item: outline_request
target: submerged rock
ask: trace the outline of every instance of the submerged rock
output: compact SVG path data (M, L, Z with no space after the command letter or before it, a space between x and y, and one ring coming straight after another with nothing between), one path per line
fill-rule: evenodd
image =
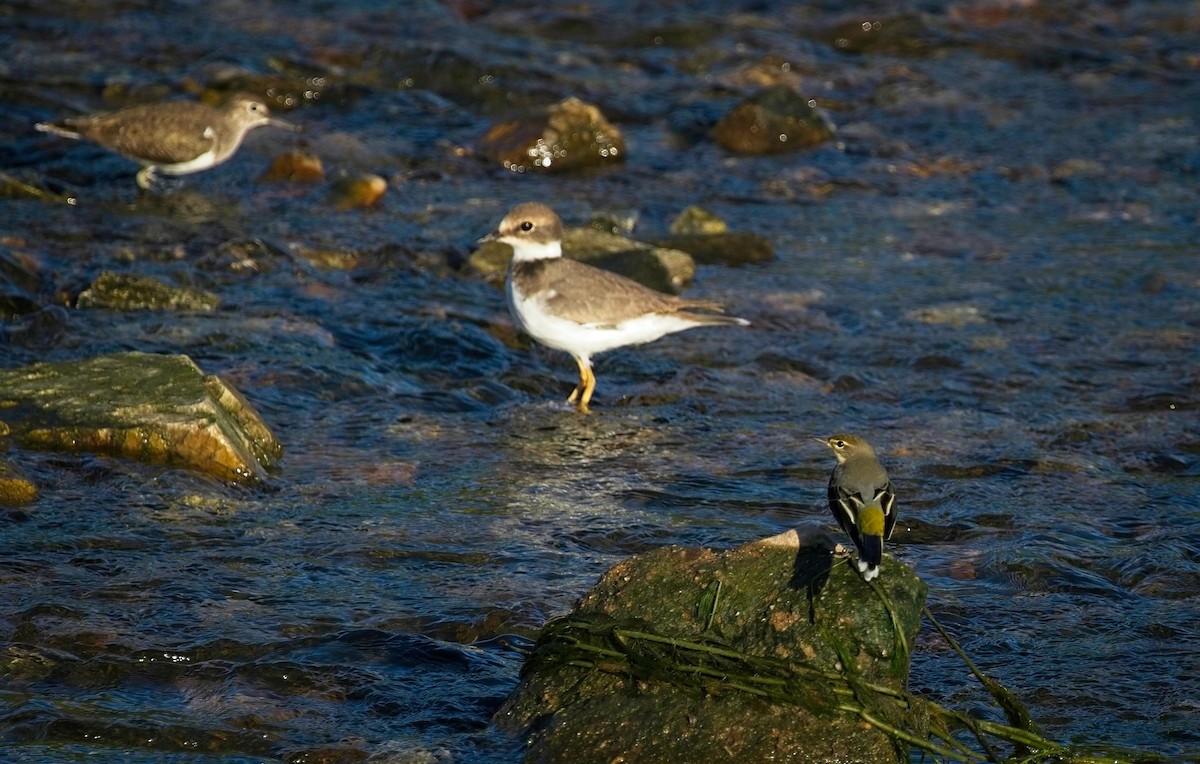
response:
M317 182L323 180L325 176L323 165L320 157L314 153L300 150L294 150L281 153L275 156L267 170L259 178L259 182Z
M910 569L887 557L882 576L871 585L863 581L846 559L833 557L824 546L802 546L795 531L725 552L669 547L636 556L611 568L567 617L549 623L523 669L520 684L493 719L499 727L528 740L527 762L571 761L578 764L624 761L710 764L715 761L898 762L901 749L870 718L890 723L904 717L904 704L889 693L904 688L908 671L908 649L917 631L927 588Z
M92 451L158 463L181 465L236 482L260 482L282 454L282 448L251 405L216 375L206 375L187 357L130 352L60 363L42 363L0 372L0 428L8 427L15 442L25 447L73 452Z
M746 232L728 232L716 234L700 234L678 235L654 239L653 243L658 246L682 251L690 254L695 262L703 264L713 264L736 265L772 261L775 255L773 247L769 240L758 234Z
M8 460L0 459L0 506L14 507L29 504L37 498L38 492L35 484L19 470L17 466Z
M729 229L725 221L714 213L702 207L693 205L686 208L677 215L670 225L669 230L672 235L682 236L691 235L710 235L726 233Z
M514 172L560 172L624 161L625 143L622 133L605 118L598 107L572 96L550 107L538 115L507 120L493 125L481 141L481 149L489 159Z
M563 239L564 256L621 274L651 288L676 295L695 277L695 262L689 254L679 250L660 247L590 227L564 228ZM502 279L512 256L511 246L490 240L469 256L468 263L487 278Z
M219 306L220 300L216 295L202 290L173 286L151 278L103 271L92 284L79 294L75 305L80 308L105 308L121 310L141 310L211 311Z
M724 220L706 209L696 206L691 206L682 211L670 224L671 236L653 239L653 243L658 246L687 252L698 263L736 265L774 260L774 248L767 238L755 233L731 232Z
M330 186L330 198L335 209L341 211L370 208L377 205L387 190L387 183L385 179L378 175L367 173L342 176Z
M713 130L713 136L717 143L727 150L739 154L755 155L793 151L817 145L831 139L835 133L832 123L812 102L787 86L776 86L764 90L736 106L718 121Z

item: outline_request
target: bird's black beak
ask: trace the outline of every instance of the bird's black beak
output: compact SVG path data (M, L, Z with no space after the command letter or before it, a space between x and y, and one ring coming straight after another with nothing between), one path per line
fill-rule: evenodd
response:
M499 231L496 230L480 238L475 242L478 247L494 241L497 241L500 235Z

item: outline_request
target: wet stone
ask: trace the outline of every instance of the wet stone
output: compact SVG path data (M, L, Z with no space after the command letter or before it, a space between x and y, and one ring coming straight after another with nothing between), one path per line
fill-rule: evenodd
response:
M900 55L925 55L945 44L941 37L928 27L922 16L916 13L903 13L888 17L870 16L857 16L843 20L816 32L813 36L842 52L858 54L881 53Z
M677 295L695 276L695 261L687 252L656 246L587 226L563 229L563 256L618 273L651 288ZM497 242L487 242L468 257L468 264L486 277L495 280L503 278L512 256L511 246Z
M220 300L216 295L202 290L169 285L152 278L104 271L78 296L76 304L78 308L102 308L125 310L211 311L219 306Z
M741 264L768 262L774 259L775 254L773 246L767 238L759 234L746 232L725 232L727 233L678 235L654 239L652 243L661 247L687 252L697 263L706 264L743 265Z
M720 146L736 154L757 155L795 151L814 146L830 140L834 134L834 127L827 117L809 100L790 88L783 86L776 86L765 90L737 105L718 121L713 130L713 137Z
M0 459L0 506L13 507L22 506L33 502L38 497L38 491L36 485L20 471L16 464L6 459Z
M296 150L285 152L276 156L268 168L259 179L262 182L315 182L323 180L325 174L320 157L310 152Z
M187 356L138 353L120 353L79 361L38 364L0 372L0 424L7 427L17 445L53 451L105 453L155 463L181 465L236 482L261 482L283 452L265 423L245 399L216 375L205 375Z
M527 761L568 761L599 764L619 760L683 764L719 761L898 761L898 752L886 734L839 708L837 689L845 672L866 684L900 689L908 678L907 648L917 633L926 587L911 570L887 556L879 582L883 596L862 581L847 558L834 557L826 546L802 544L794 530L728 551L667 547L630 558L610 569L568 616L549 622L524 666L520 684L493 718L499 727L528 741ZM903 716L901 705L886 692L854 692L858 700L891 723ZM779 678L778 692L747 692L744 688L767 678Z
M488 159L514 172L563 172L625 161L625 142L622 133L606 119L598 107L573 97L553 105L540 114L501 121L492 126L481 141L482 152Z
M669 230L672 235L678 236L723 234L729 231L727 223L714 213L704 208L694 205L686 208L672 221Z
M43 288L40 264L32 257L19 251L9 249L0 244L0 318L6 319L34 312L40 308L38 294Z
M362 209L376 206L387 190L387 183L385 179L377 175L371 174L360 174L343 177L339 179L330 186L330 198L335 209L342 211L354 209Z

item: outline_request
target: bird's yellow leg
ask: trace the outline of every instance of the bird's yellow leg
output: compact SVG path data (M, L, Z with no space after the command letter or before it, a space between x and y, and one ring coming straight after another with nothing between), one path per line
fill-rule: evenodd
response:
M590 370L581 359L575 358L579 371L580 377L580 381L576 386L567 400L567 402L573 404L577 402L586 385L586 381Z
M585 372L584 388L577 408L582 413L590 413L589 404L595 389L596 381L594 373L590 367L581 367L581 370Z
M154 170L154 166L144 166L137 174L135 179L138 186L145 190L150 190L155 178Z
M580 381L568 399L568 403L576 404L577 410L582 413L590 413L589 405L596 383L595 376L589 364L580 358L575 358L580 374Z

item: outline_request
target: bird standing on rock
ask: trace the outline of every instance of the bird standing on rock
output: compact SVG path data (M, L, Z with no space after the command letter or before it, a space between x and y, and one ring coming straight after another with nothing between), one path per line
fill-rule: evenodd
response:
M879 575L884 541L890 537L896 523L895 492L885 469L879 462L871 445L864 438L847 434L839 434L826 438L814 438L833 450L838 462L831 475L828 487L828 498L830 507L841 528L851 537L859 553L857 567L864 580L870 581Z
M73 139L88 140L143 166L135 178L140 188L149 189L156 172L176 176L203 171L226 161L235 153L247 132L261 126L270 125L298 131L295 125L272 116L263 100L248 96L236 96L217 108L198 102L179 101L130 107L116 111L36 124L37 130Z
M497 231L483 239L504 242L514 249L506 281L506 292L509 308L518 326L542 345L570 353L578 365L580 380L567 401L586 414L597 382L590 363L593 355L619 347L650 342L668 334L702 326L749 325L744 319L721 315L722 306L712 301L689 299L661 293L620 275L562 257L562 223L557 213L542 203L526 203L515 206L502 220Z

